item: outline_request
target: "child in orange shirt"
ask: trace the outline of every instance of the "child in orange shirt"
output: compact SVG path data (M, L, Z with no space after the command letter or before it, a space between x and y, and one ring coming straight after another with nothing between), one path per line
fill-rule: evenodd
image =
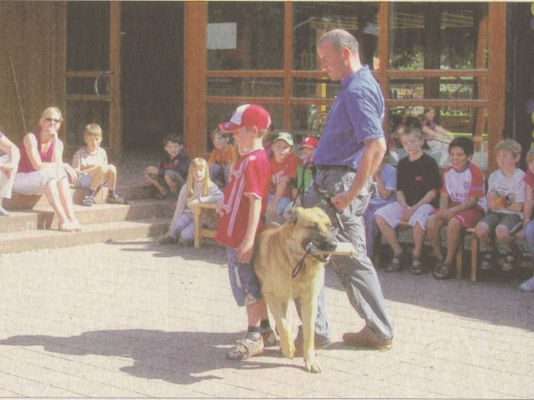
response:
M220 189L223 189L228 181L231 167L234 162L239 158L237 149L235 145L230 143L231 138L231 134L223 131L219 128L216 128L211 134L212 141L215 147L208 160L209 172L211 181L217 184Z

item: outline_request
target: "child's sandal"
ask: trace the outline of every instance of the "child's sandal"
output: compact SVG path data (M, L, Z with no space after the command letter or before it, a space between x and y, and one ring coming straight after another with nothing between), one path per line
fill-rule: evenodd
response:
M420 259L420 255L414 255L412 256L412 260L411 273L414 275L420 275L424 273L424 269L422 263Z
M507 252L505 259L502 265L502 270L503 272L507 272L511 271L514 267L520 260L519 261L520 256L519 252L516 248L511 251Z
M393 257L386 268L386 272L397 272L401 270L401 266L400 261L402 257L402 253L398 253L400 254L394 254Z
M450 278L451 274L451 264L449 263L443 263L443 260L437 260L440 261L436 263L436 267L434 271L433 276L437 279L446 279Z
M492 268L494 263L494 258L495 256L493 252L489 251L483 253L481 258L480 269L483 270L488 270Z
M158 194L158 198L161 200L165 200L169 195L169 191L165 190L166 191L161 192Z
M94 196L86 195L82 203L85 206L92 206L94 202Z

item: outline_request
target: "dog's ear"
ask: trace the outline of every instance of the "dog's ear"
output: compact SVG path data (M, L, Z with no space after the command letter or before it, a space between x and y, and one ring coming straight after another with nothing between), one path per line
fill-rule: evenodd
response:
M289 219L288 220L291 225L294 226L296 225L300 216L300 213L302 209L301 207L294 207L291 211L289 215Z

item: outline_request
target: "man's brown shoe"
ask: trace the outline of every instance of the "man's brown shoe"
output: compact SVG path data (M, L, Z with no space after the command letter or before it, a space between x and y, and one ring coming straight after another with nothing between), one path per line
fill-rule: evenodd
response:
M352 346L363 347L367 347L379 350L388 350L392 348L393 342L393 338L387 339L375 339L369 336L362 330L362 331L354 333L352 332L345 333L343 336L343 340L345 344Z

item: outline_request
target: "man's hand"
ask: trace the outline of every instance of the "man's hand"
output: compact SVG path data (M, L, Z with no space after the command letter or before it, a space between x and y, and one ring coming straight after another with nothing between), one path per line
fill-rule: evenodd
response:
M338 194L331 199L332 204L339 210L342 210L346 208L352 202L353 198L349 192L343 192Z

